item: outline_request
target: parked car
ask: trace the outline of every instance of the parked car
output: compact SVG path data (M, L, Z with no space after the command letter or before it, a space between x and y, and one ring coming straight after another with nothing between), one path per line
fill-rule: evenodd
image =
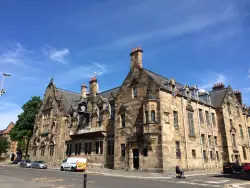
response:
M31 167L33 163L32 164L31 160L27 159L28 160L22 160L19 165L20 165L20 167L28 168L32 168Z
M16 160L13 161L9 164L18 164L20 162Z
M34 161L31 166L31 168L42 169L47 169L47 165L42 161Z
M242 166L238 165L240 164L234 163L224 163L223 166L223 172L224 174L231 173L239 172L243 172L243 170Z
M242 163L242 167L245 172L250 172L250 162L245 162L247 163Z
M78 171L85 171L87 166L87 159L82 157L70 157L66 159L62 162L61 167L61 171L65 171L63 170L69 171L73 171L71 172Z

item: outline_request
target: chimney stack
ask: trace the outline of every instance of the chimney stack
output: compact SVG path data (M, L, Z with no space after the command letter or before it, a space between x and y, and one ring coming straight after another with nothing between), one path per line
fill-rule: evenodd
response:
M89 83L89 89L90 87L89 92L89 94L93 96L97 96L96 95L98 92L98 86L97 79L94 75L94 77L92 77Z
M84 83L81 87L81 99L85 99L87 96L87 87Z
M142 55L143 51L140 47L139 44L137 48L132 48L132 52L130 53L131 59L131 69L133 69L135 67L142 68Z
M222 83L218 83L214 84L213 89L212 87L213 91L221 90L225 88L224 84L221 82Z
M234 91L234 93L240 105L242 105L242 95L240 91L239 90L235 90L237 91Z

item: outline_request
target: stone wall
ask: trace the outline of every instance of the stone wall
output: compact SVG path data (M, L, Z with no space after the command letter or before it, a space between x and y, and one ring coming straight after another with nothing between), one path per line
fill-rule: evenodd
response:
M242 109L240 104L239 104L237 99L233 93L231 88L229 88L222 105L222 113L219 115L223 117L224 124L221 125L225 127L225 134L222 136L225 136L223 140L224 142L223 144L225 148L224 151L225 158L225 162L235 162L237 159L237 155L239 161L249 160L250 158L248 145L249 147L249 137L245 118L242 112ZM233 135L235 135L236 146L234 146L233 141ZM243 151L243 147L245 147L246 152L246 156L244 157ZM242 132L241 130L242 127Z
M178 164L183 168L190 169L206 168L210 168L214 167L218 165L220 161L216 157L216 151L220 152L219 147L215 146L214 140L214 136L218 136L218 129L217 125L213 125L211 114L212 113L216 116L215 109L213 108L194 101L189 101L185 98L177 96L175 97L170 93L164 91L160 92L162 124L162 140L163 162L163 166L164 170L167 170L173 168ZM189 130L187 105L191 105L193 109L193 114L195 135L190 137ZM181 157L176 157L176 142L179 142L180 144ZM178 129L174 125L174 110L178 115ZM206 122L205 111L209 111L209 119L210 123L208 126ZM201 109L203 113L203 118L204 122L200 122L199 113L199 109ZM204 134L205 139L205 143L202 145L201 138L201 134ZM206 159L203 159L203 150L207 151L206 152ZM211 144L208 143L208 135L212 136L211 137ZM210 151L214 152L213 153L213 159L210 158ZM196 155L192 154L192 150Z

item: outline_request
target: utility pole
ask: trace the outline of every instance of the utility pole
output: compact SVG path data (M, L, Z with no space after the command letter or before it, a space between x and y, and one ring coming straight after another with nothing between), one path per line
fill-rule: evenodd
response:
M2 81L0 91L0 97L6 92L3 88L4 84L4 80L5 76L12 76L9 74L3 73L2 77Z

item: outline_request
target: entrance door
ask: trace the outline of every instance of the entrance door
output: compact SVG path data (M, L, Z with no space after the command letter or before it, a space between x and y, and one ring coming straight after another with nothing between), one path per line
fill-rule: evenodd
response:
M140 168L139 167L139 149L133 149L133 167L136 169Z

